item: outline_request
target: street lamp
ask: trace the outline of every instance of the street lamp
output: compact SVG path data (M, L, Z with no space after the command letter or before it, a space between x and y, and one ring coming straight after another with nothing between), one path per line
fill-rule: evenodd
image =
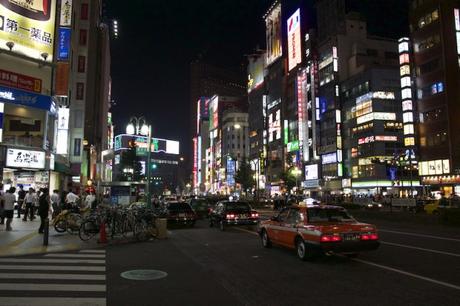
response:
M147 123L144 117L131 117L128 124L126 128L126 133L130 135L140 135L147 136L147 161L146 170L147 182L146 186L147 206L149 208L151 208L151 195L150 191L151 167L151 154L152 126Z

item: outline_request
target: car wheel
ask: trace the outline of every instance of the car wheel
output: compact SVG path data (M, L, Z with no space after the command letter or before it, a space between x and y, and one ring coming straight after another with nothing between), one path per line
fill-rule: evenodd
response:
M272 245L271 241L268 236L268 234L265 229L263 229L261 235L261 239L263 247L268 248L270 248Z
M224 231L225 229L225 225L223 221L220 221L219 226L221 231Z
M439 215L439 211L437 210L435 210L431 213L434 215Z
M209 223L209 227L213 227L214 225L214 223L212 219L210 217Z
M309 251L307 247L307 246L302 238L298 238L296 244L296 248L297 254L300 259L304 261L311 260L312 258L312 256Z

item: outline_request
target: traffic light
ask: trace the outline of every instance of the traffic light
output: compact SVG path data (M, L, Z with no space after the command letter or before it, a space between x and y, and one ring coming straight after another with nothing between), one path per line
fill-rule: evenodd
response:
M153 169L157 169L157 164L153 163L151 167Z

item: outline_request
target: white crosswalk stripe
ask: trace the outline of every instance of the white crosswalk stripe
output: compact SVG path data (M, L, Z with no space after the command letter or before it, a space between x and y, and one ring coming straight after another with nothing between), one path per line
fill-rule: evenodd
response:
M0 258L0 305L5 306L77 306L106 306L106 269L105 250L83 250L73 253L52 253L33 256Z

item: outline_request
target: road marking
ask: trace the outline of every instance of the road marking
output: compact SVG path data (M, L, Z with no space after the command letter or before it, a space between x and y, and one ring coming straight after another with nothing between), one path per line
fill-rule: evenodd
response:
M105 255L106 251L107 250L99 249L97 250L93 249L90 249L86 250L80 250L79 253L96 253L94 254L104 253Z
M46 257L54 257L73 258L105 258L105 254L85 254L59 253L50 253L43 256Z
M18 284L16 283L0 283L0 290L9 291L71 291L94 292L106 292L106 285L97 285L75 284L45 284L23 283Z
M379 232L383 232L400 234L412 236L422 237L435 239L451 241L460 242L460 239L450 238L445 237L437 236L422 234L413 233L407 232L396 231L390 230L386 230L378 229Z
M13 241L5 246L5 249L9 248L13 248L16 247L26 241L38 235L38 233L34 232L29 234L28 234L14 241Z
M446 255L458 257L460 257L460 254L453 253L435 250L412 246L399 244L390 242L380 241L383 244L400 247L418 250L429 252Z
M415 274L401 270L394 268L382 265L367 261L359 259L351 259L354 261L359 262L365 264L383 269L401 274L408 276L426 281L437 284L443 286L458 290L460 290L460 286L441 281Z
M53 266L43 265L0 265L0 270L45 270L64 271L68 270L69 271L100 271L105 272L105 267L103 266L59 266L51 265Z
M105 264L105 260L79 259L53 259L35 258L31 259L15 258L0 258L0 263L61 263L82 264Z
M60 306L64 305L69 306L80 306L84 305L99 306L106 306L106 298L80 298L74 297L70 298L60 297L0 297L0 305L7 306Z
M39 279L46 280L52 279L63 280L84 280L105 281L106 278L105 275L89 274L56 274L26 273L0 273L0 279Z

